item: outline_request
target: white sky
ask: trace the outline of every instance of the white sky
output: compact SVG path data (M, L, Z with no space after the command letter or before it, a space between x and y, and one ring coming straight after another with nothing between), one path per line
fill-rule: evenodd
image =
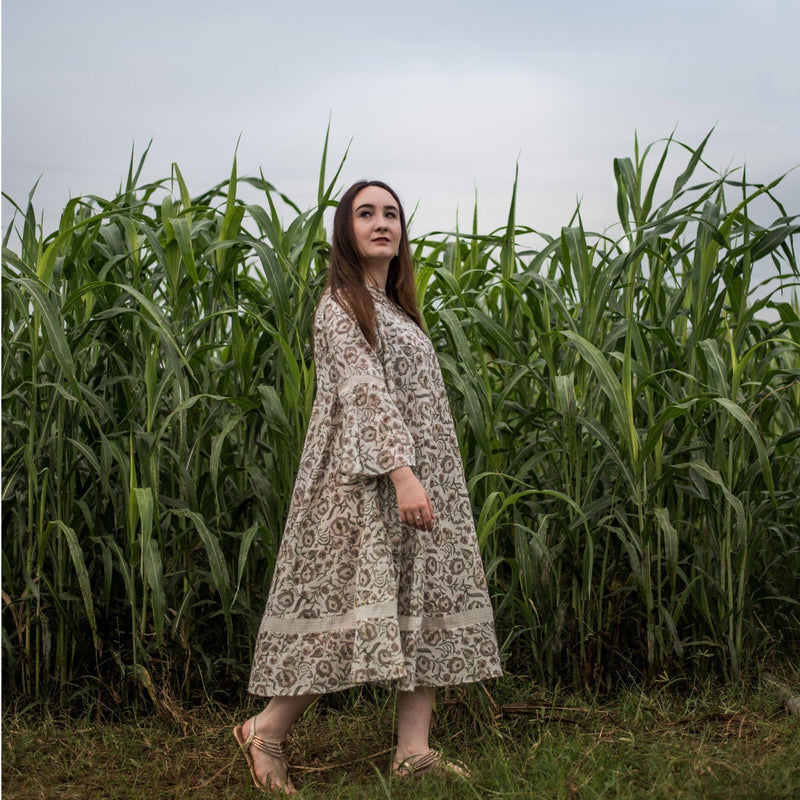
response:
M469 228L476 189L482 233L505 222L517 158L519 161L518 222L554 234L568 221L579 196L586 226L600 229L614 222L616 210L612 158L632 155L634 132L645 145L676 130L677 138L695 146L716 125L706 157L716 169L745 162L751 180L769 180L800 163L800 0L527 0L434 0L393 3L293 0L5 0L2 9L2 188L22 206L39 175L34 205L52 227L68 197L83 194L113 195L126 173L132 143L138 152L154 139L143 177L166 178L175 160L195 195L228 177L237 140L240 174L263 175L305 209L314 203L324 134L331 115L330 171L353 140L340 182L343 187L361 177L382 178L396 187L409 212L419 203L412 234L454 227L458 210L462 229ZM800 171L795 171L778 193L790 212L800 210Z

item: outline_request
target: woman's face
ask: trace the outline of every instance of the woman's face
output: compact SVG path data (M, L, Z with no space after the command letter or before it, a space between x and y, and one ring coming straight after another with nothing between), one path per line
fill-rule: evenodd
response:
M367 186L355 195L352 206L352 220L354 240L358 252L365 266L387 266L392 258L397 254L402 234L402 227L398 205L391 193L378 186Z

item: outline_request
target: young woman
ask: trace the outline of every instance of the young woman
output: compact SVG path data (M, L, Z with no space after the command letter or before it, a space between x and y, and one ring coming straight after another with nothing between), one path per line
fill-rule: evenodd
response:
M393 768L399 777L439 768L467 775L466 770L429 749L428 737L435 687L484 680L501 674L492 614L456 437L440 369L416 302L413 269L403 209L395 192L383 182L357 182L343 196L335 214L330 272L314 321L316 396L276 567L255 649L249 692L272 698L264 710L233 731L257 785L293 793L282 746L290 727L317 696L363 683L376 683L397 688L397 743Z

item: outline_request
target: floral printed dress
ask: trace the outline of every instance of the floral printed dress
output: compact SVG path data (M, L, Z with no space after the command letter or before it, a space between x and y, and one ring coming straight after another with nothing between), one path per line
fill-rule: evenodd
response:
M377 348L370 347L357 324L329 293L322 298L314 323L316 395L285 529L255 650L248 691L261 696L327 693L367 682L391 685L401 690L479 681L502 674L492 613L457 441L438 361L428 337L380 289L375 289ZM408 464L430 496L436 518L431 533L402 524L389 471Z

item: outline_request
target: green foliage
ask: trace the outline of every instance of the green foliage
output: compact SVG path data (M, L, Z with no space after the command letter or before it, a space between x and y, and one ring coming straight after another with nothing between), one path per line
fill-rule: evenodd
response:
M800 312L797 301L773 300L776 290L798 276L793 240L800 226L765 186L710 172L697 149L666 140L652 175L647 170L654 146L615 162L621 237L586 232L578 214L556 237L516 224L515 182L507 226L490 234L458 232L415 240L418 291L451 398L503 645L510 664L537 679L606 684L670 669L735 675L777 646L796 649L800 640L800 496ZM323 215L333 205L336 180L326 178L326 141L316 208L304 213L263 178L239 178L235 158L230 180L192 197L176 164L169 179L139 186L142 161L131 160L126 184L115 199L75 198L66 205L57 231L43 235L30 202L6 233L3 254L3 684L26 697L149 696L226 692L246 673L284 522L314 391L310 325L328 262ZM657 206L663 168L677 146L689 159L666 200ZM751 218L755 202L776 216L768 225ZM260 205L238 196L243 183L262 200Z

